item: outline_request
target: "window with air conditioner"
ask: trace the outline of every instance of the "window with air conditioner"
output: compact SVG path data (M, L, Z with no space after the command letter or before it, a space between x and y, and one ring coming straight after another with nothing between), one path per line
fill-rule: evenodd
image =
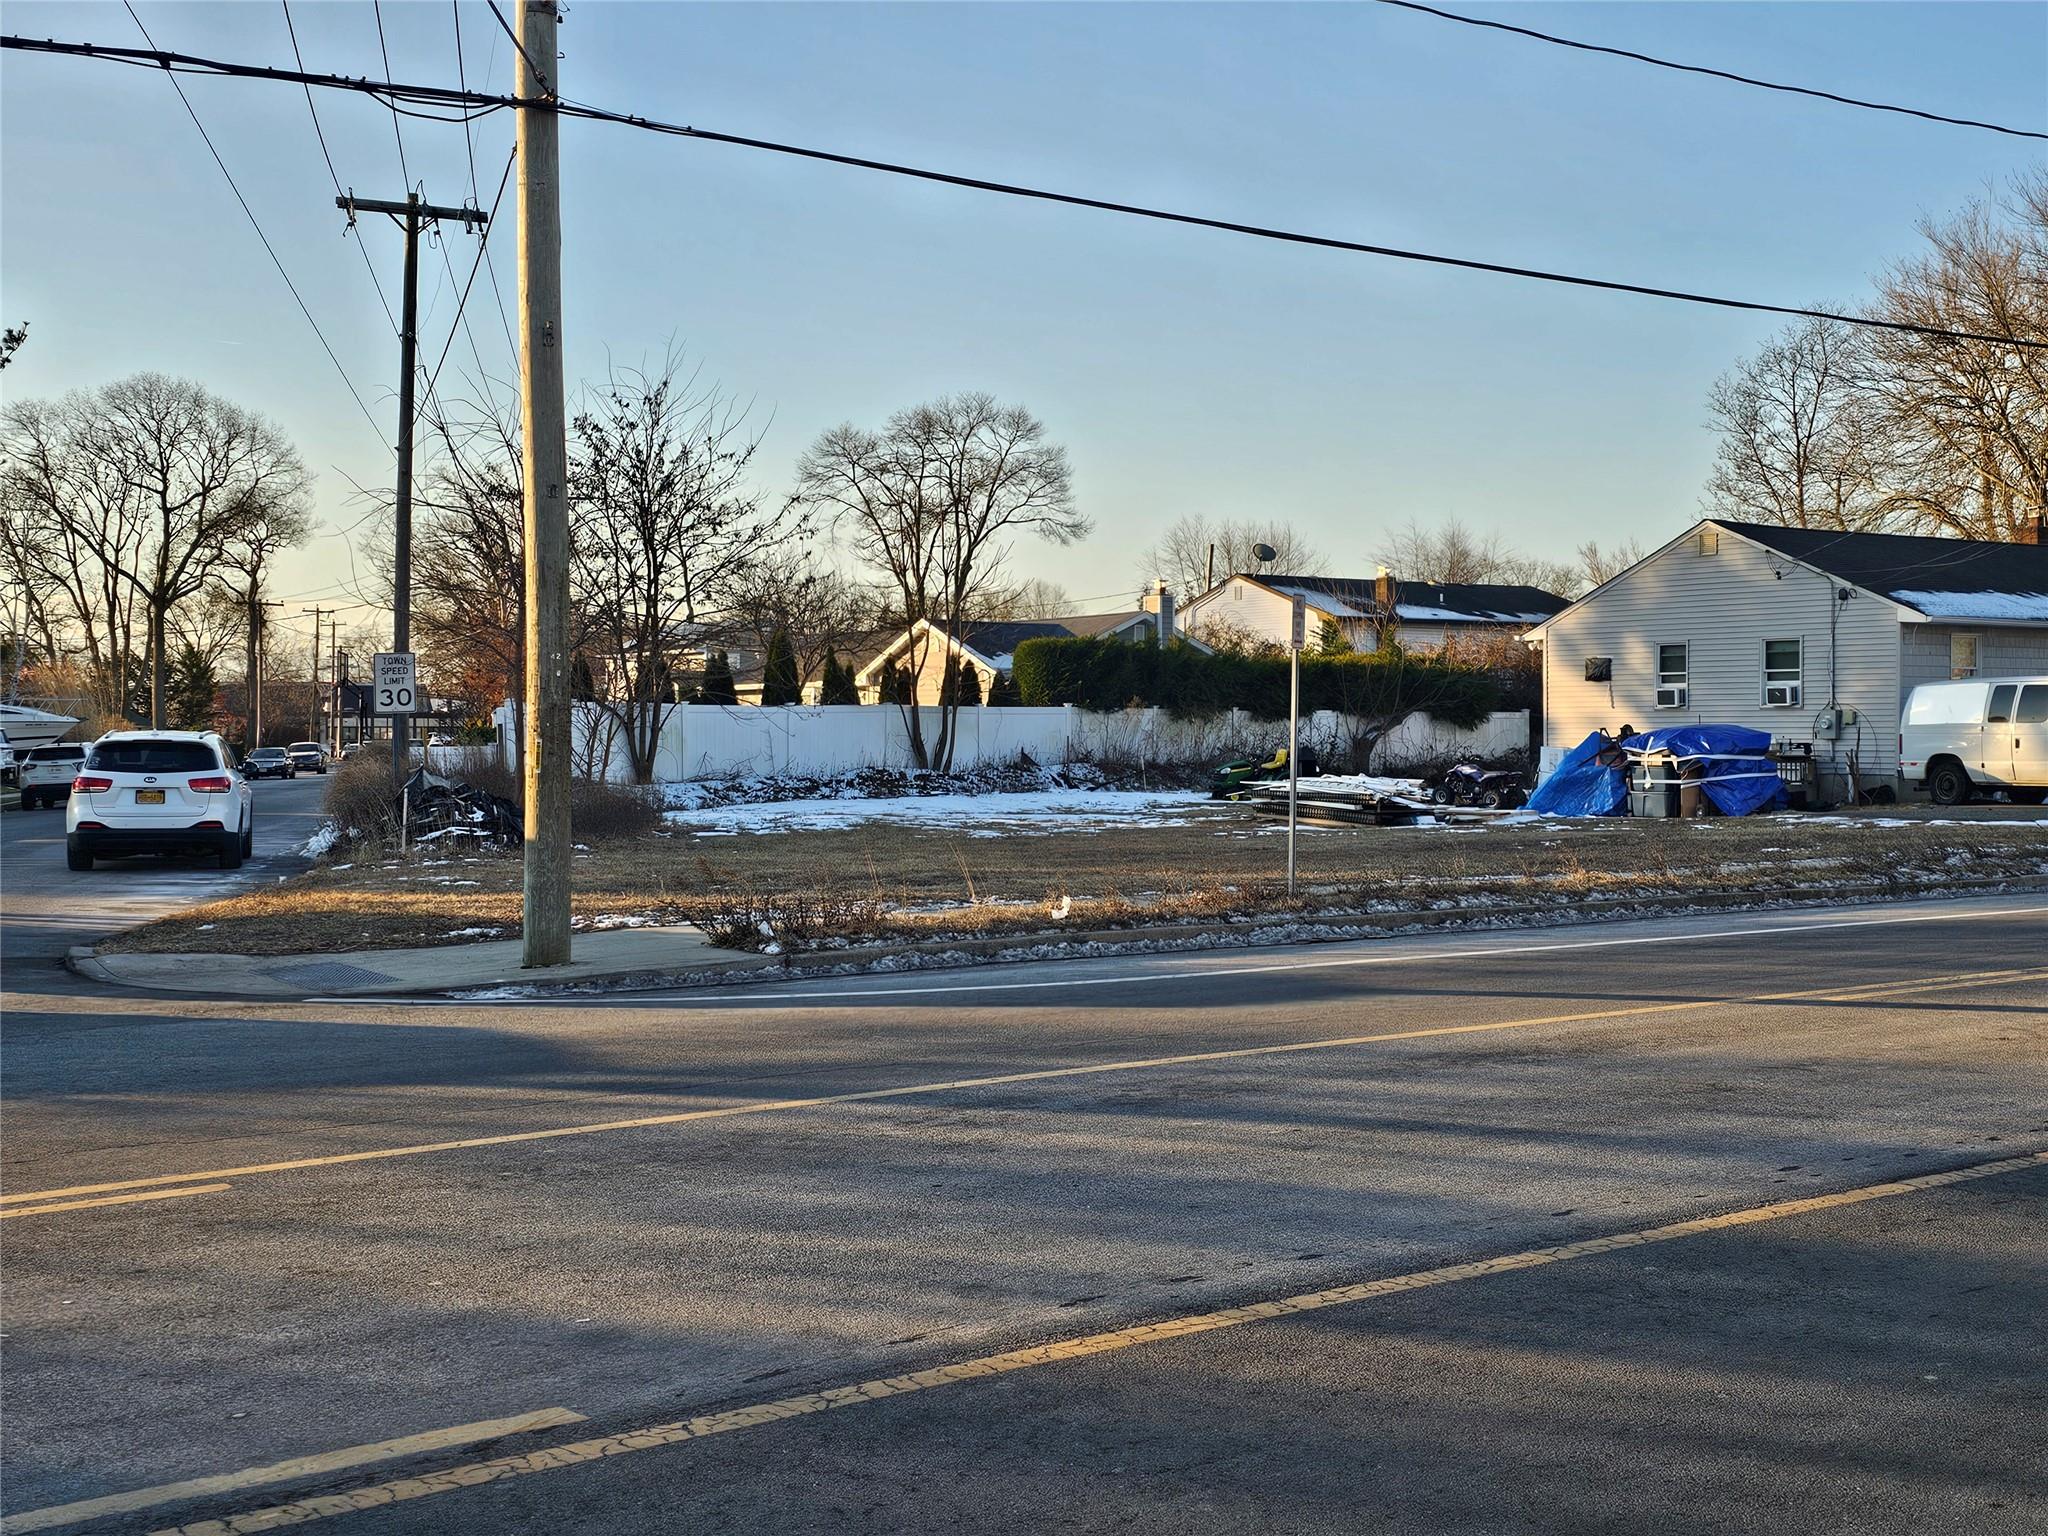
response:
M1803 639L1766 639L1763 644L1763 675L1762 704L1768 708L1795 708L1801 705L1803 686Z
M1684 709L1689 701L1689 643L1659 644L1657 654L1656 707L1660 709Z

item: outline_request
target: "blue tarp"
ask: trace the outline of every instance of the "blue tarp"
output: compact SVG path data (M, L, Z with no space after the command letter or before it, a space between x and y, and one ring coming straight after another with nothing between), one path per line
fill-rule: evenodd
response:
M1669 753L1681 766L1698 763L1701 791L1721 815L1740 816L1785 806L1787 791L1768 753L1771 738L1767 732L1728 725L1695 724L1662 728L1633 735L1617 744L1632 760L1656 752ZM1570 751L1531 797L1527 808L1538 813L1571 816L1622 815L1628 802L1624 767L1598 760L1609 741L1596 731Z
M1568 752L1528 800L1527 809L1544 814L1570 816L1608 816L1622 814L1626 807L1626 784L1620 766L1604 766L1596 759L1610 743L1597 730Z

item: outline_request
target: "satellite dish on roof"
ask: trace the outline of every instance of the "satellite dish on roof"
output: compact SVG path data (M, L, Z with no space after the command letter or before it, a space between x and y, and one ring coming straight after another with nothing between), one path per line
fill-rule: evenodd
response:
M1257 562L1262 565L1270 564L1277 559L1277 551L1270 545L1262 542L1254 545L1252 552Z

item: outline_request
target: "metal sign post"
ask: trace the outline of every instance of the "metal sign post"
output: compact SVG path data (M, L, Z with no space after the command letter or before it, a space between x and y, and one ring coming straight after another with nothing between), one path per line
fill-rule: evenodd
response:
M1298 595L1292 599L1290 646L1290 690L1288 758L1287 885L1287 895L1291 901L1296 889L1296 835L1297 817L1300 655L1306 639L1306 601Z

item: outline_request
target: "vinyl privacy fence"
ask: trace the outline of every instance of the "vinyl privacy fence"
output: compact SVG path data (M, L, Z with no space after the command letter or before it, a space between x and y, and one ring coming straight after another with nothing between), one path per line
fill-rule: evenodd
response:
M772 775L829 776L871 768L907 770L913 766L902 709L894 705L790 706L670 705L666 710L653 772L657 783ZM955 769L1014 763L1025 757L1043 766L1083 764L1210 766L1234 756L1265 755L1285 741L1285 724L1234 711L1202 718L1176 718L1156 707L1097 712L1071 706L963 708L958 715ZM1500 711L1470 730L1444 726L1418 713L1386 737L1375 756L1375 772L1395 772L1464 755L1486 760L1530 748L1529 712ZM573 718L574 763L578 773L628 783L630 764L614 723L593 705L577 704ZM1323 712L1302 719L1302 739L1328 760L1344 738L1339 715ZM502 758L510 764L515 724L512 705L495 712ZM939 711L924 710L926 740L934 735Z

